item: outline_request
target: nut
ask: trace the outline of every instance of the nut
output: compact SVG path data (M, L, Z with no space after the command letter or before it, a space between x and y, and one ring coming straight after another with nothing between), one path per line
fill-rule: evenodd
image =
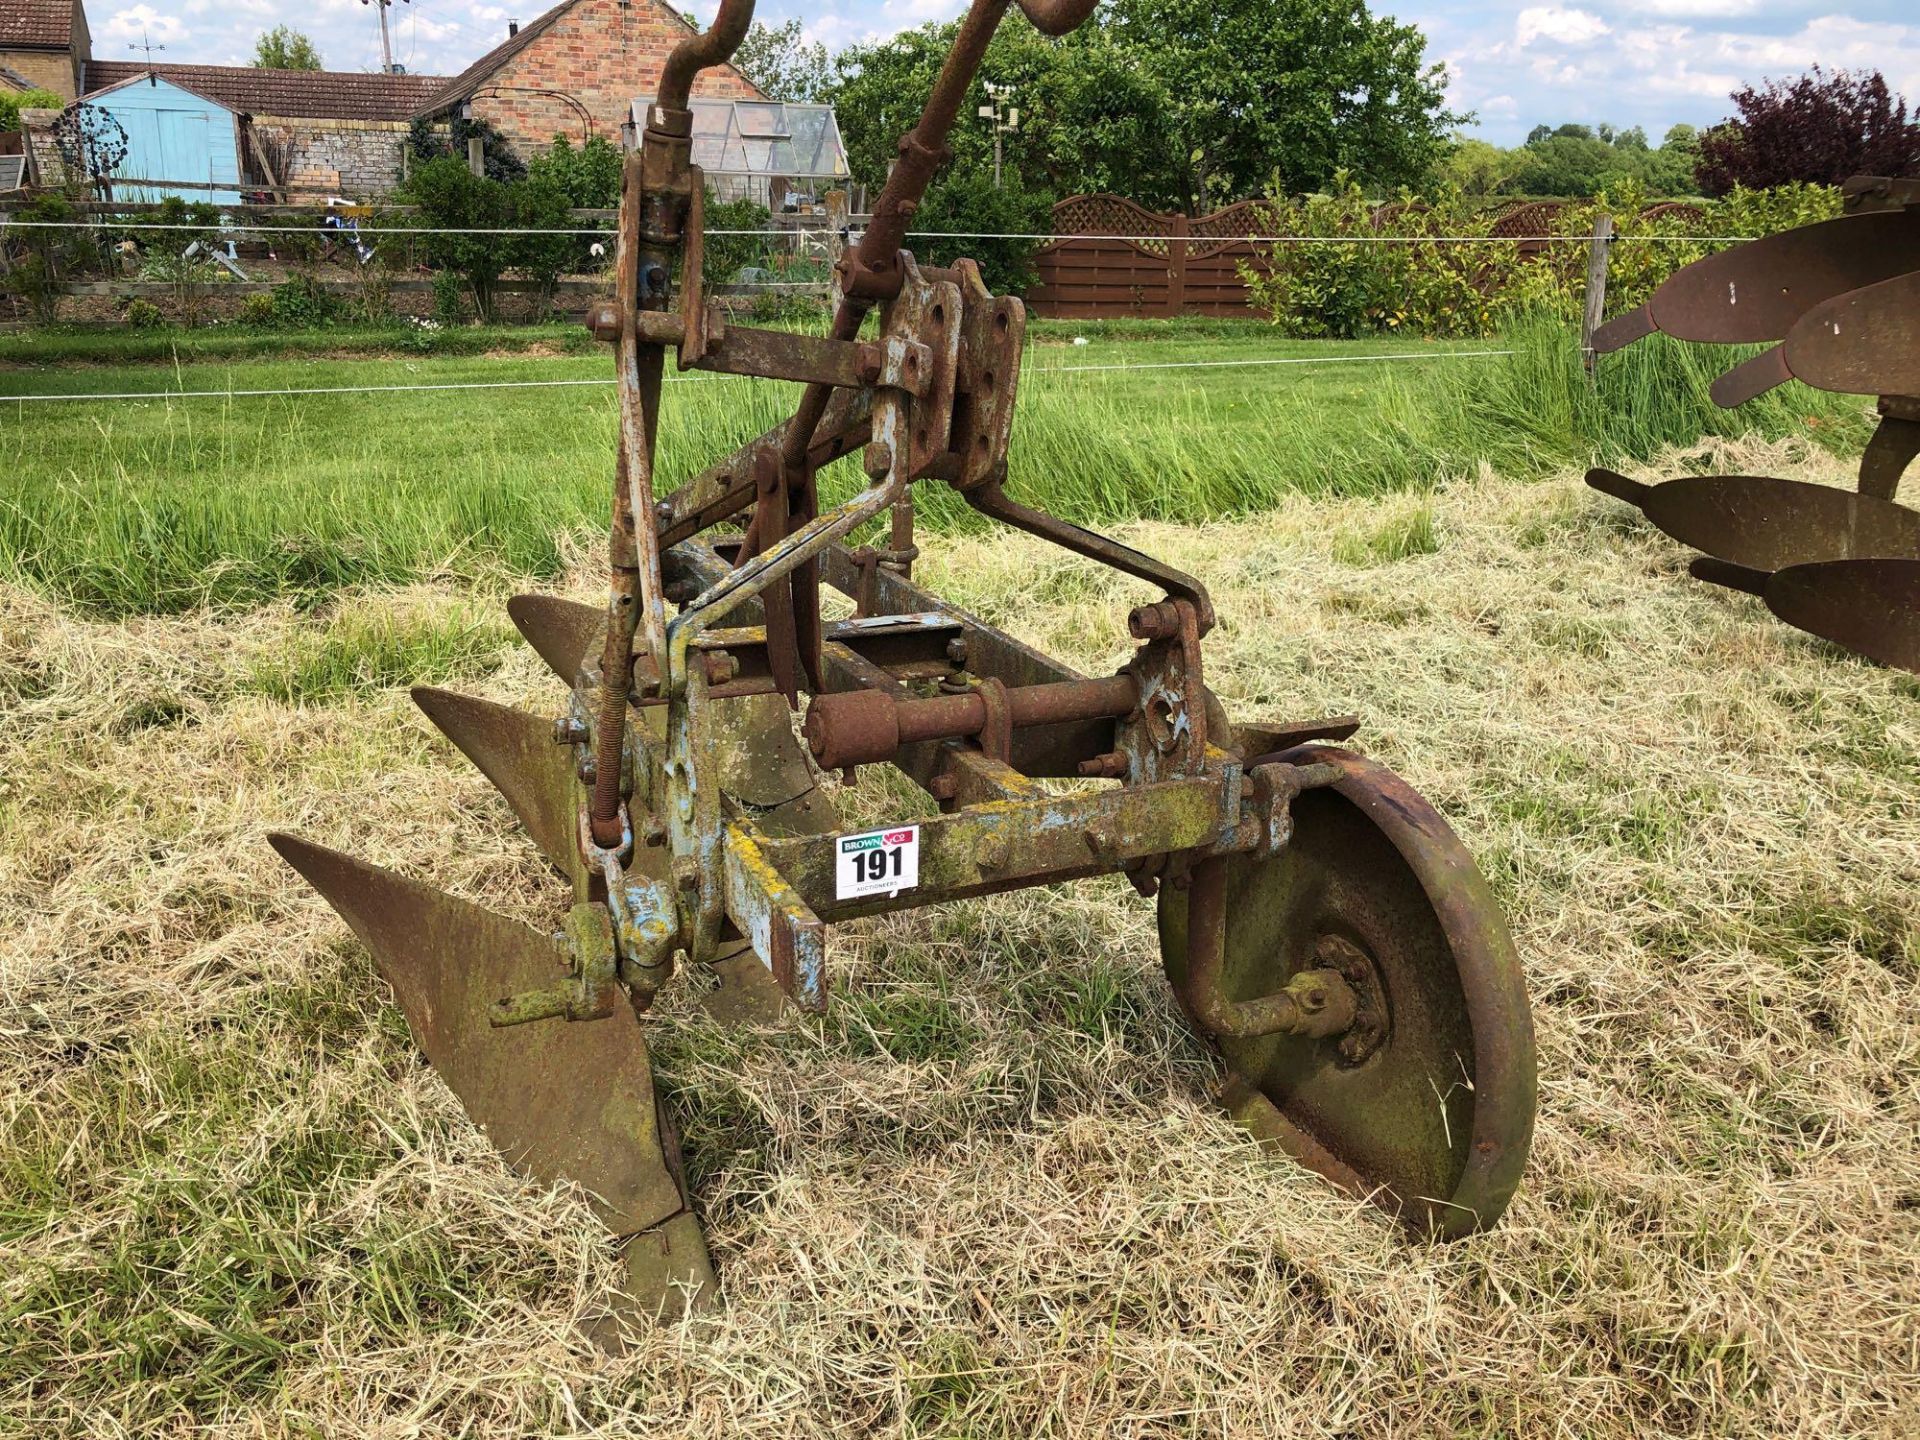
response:
M610 302L601 302L589 307L585 321L586 327L595 338L604 342L617 342L622 332L620 312L617 306Z

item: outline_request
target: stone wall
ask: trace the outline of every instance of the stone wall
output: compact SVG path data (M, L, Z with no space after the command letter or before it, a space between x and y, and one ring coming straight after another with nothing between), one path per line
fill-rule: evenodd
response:
M408 126L405 122L324 119L254 115L253 128L275 153L286 155L285 173L277 175L282 185L307 190L330 190L353 199L387 194L398 185ZM250 173L258 169L257 158L250 153L243 158Z
M67 183L66 168L53 137L52 127L62 112L50 109L28 109L20 112L24 150L28 157L28 173L30 182L38 187L57 188Z
M548 146L557 133L579 144L586 128L616 143L633 99L651 94L670 51L693 31L657 0L628 4L618 0L581 0L488 77L472 102L474 116L491 121L524 160ZM722 98L760 98L759 92L730 65L701 73L694 94ZM572 104L534 90L562 91L586 108L590 121Z

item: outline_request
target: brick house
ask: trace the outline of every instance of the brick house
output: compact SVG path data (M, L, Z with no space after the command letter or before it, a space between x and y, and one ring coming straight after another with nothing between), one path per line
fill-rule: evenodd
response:
M445 84L418 113L442 121L471 106L472 117L489 121L524 159L547 146L557 133L578 142L595 133L617 143L634 99L651 96L669 52L695 29L664 0L564 0L528 24L511 28L505 41ZM693 95L721 99L764 100L762 93L730 65L701 72Z
M70 100L82 92L83 70L90 56L90 36L81 0L5 0L0 5L0 83L13 90L44 89Z

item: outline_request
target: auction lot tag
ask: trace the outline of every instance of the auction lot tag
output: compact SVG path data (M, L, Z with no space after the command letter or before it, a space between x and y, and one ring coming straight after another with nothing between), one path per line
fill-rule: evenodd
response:
M880 894L891 894L918 886L919 826L911 825L841 837L837 844L835 893L837 900Z

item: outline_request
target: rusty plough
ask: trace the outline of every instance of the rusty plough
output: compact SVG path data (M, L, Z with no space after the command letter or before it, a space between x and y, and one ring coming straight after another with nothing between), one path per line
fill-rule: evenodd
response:
M1717 379L1710 393L1722 407L1734 407L1793 379L1825 390L1878 396L1880 421L1860 464L1857 493L1769 477L1729 476L1688 477L1650 486L1601 468L1588 473L1590 485L1636 506L1666 534L1704 553L1689 567L1696 577L1759 595L1782 621L1884 663L1920 672L1920 512L1895 502L1900 480L1920 450L1920 181L1867 177L1848 182L1843 216L1753 241L1684 267L1661 286L1646 305L1605 325L1593 336L1596 351L1612 351L1657 331L1688 341L1771 346Z
M1446 822L1397 776L1337 743L1358 728L1352 717L1273 726L1230 723L1204 682L1203 645L1216 617L1200 582L1122 545L1014 501L1003 488L1026 318L1020 300L990 295L972 263L923 267L900 244L1007 0L975 0L862 237L837 264L835 317L825 338L734 327L702 292L702 178L690 161L688 93L698 69L724 61L746 31L752 0L726 0L713 27L674 52L623 182L615 300L589 321L616 348L621 406L607 610L531 595L510 603L511 618L572 694L558 721L433 689L415 692L428 717L494 782L573 893L561 934L547 935L387 871L287 835L273 842L368 945L428 1057L509 1160L535 1177L578 1181L625 1248L630 1303L641 1314L674 1313L717 1292L670 1125L656 1104L643 1017L677 968L719 1019L749 1023L826 1005L828 924L950 900L1118 873L1157 902L1165 970L1187 1015L1225 1058L1225 1102L1250 1131L1429 1234L1459 1236L1495 1222L1515 1189L1529 1148L1536 1092L1530 1015L1515 952L1488 887ZM1126 617L1138 649L1117 674L1086 678L915 586L914 484L947 484L982 514L1137 579L1151 596ZM656 499L654 461L665 350L684 368L803 382L796 417ZM925 790L926 802L878 829L843 829L826 773L893 764ZM1063 34L1090 13L1094 0L1018 0L1040 30ZM841 459L859 464L866 482L846 503L823 507L816 474ZM850 619L823 619L823 583L854 600ZM845 544L867 523L886 526L882 544ZM743 534L714 530L749 509Z

